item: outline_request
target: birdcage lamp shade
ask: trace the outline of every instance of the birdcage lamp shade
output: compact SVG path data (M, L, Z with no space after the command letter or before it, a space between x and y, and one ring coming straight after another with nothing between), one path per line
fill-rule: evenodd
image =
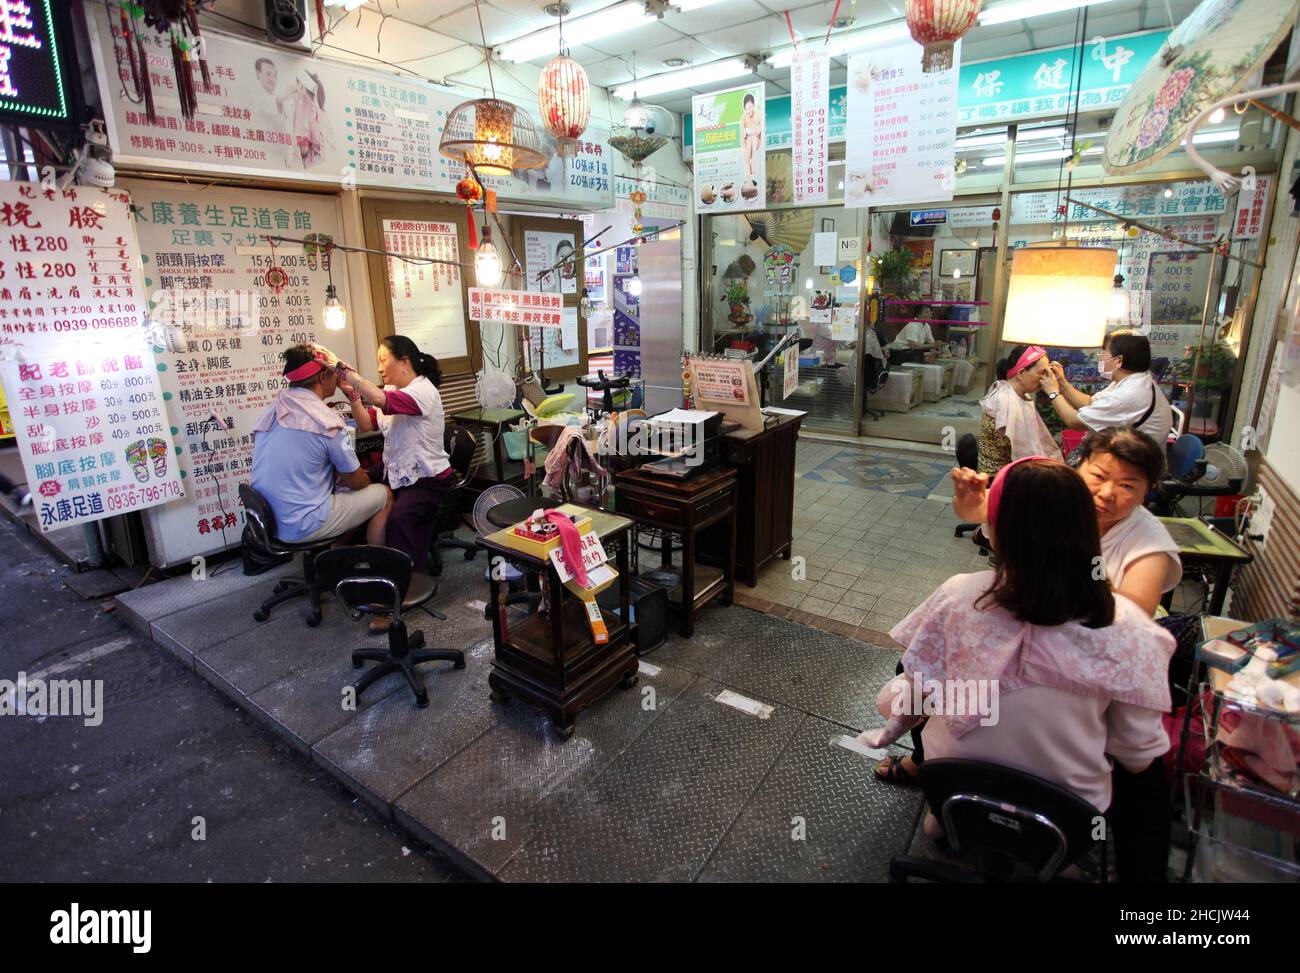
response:
M974 26L981 7L981 0L907 0L906 19L912 38L923 47L922 69L924 73L944 71L954 67L954 44Z
M543 70L539 80L539 106L542 124L556 140L558 154L564 158L573 155L578 139L587 127L591 113L589 80L585 71L579 63L561 54L550 61Z
M455 107L448 115L443 128L439 149L442 155L466 163L482 175L505 176L516 170L542 168L548 160L538 132L528 112L496 98L483 98L465 102Z
M1046 246L1017 249L1014 253L1008 288L1002 340L1010 344L1036 344L1053 347L1094 348L1103 345L1110 308L1117 255L1116 249L1109 248Z

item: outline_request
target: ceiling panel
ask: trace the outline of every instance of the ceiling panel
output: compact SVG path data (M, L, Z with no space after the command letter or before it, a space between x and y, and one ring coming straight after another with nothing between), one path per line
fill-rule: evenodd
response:
M729 24L751 23L768 20L772 16L755 0L723 0L706 8L688 12L671 10L666 15L663 22L686 35L696 35L716 30L721 26Z
M702 33L698 36L702 42L711 47L718 47L729 53L759 52L779 45L778 35L772 34L769 25L763 21L758 23L739 23L720 30Z
M681 39L681 35L660 21L653 21L616 34L609 35L592 41L586 46L608 56L629 56L632 52L650 48Z
M449 4L443 3L443 14L425 22L430 29L455 37L466 43L481 45L478 18L473 3L448 13ZM518 18L495 9L484 7L483 12L483 29L489 45L493 47L547 25L543 23Z

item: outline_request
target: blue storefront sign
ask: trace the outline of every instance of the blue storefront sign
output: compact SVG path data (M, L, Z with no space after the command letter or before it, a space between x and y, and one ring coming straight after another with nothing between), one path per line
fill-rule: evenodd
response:
M1066 45L1016 56L964 64L959 72L958 126L1011 123L1063 115L1073 110L1075 99L1073 87L1079 70L1077 57L1082 57L1082 80L1078 100L1081 113L1117 107L1146 64L1157 54L1170 31L1159 30L1117 38L1101 38L1081 46ZM791 146L791 98L784 96L767 100L765 146L769 151ZM828 138L832 142L844 140L847 97L846 86L830 88ZM692 118L687 114L683 120L684 147L692 147Z
M910 223L911 227L942 225L947 223L947 209L933 209L931 210L915 210L910 212Z

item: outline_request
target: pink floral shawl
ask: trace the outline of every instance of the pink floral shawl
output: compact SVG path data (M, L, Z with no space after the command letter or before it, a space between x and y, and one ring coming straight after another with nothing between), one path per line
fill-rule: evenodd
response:
M903 658L904 673L934 680L998 680L998 693L1004 695L1034 684L1088 697L1101 697L1165 712L1170 706L1167 673L1176 640L1126 598L1115 596L1115 621L1105 628L1091 629L1076 621L1057 626L1038 626L1021 621L989 599L976 608L974 603L994 584L994 571L953 576L891 630L890 636L907 648ZM892 716L878 745L890 744L920 720L916 716ZM979 724L981 715L942 715L956 739Z

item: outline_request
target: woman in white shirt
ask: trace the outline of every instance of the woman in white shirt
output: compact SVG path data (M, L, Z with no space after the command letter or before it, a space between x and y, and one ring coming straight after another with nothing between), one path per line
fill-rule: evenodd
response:
M996 570L952 577L889 633L905 649L901 675L881 689L876 707L888 723L859 737L868 747L888 746L928 716L923 732L925 759L955 758L993 762L1054 781L1105 813L1112 803L1112 764L1139 775L1170 748L1160 717L1170 707L1166 673L1175 640L1126 598L1114 598L1109 586L1091 570L1101 549L1097 523L1089 514L1093 499L1076 474L1059 462L1030 457L1003 468L988 492L987 515L1000 560ZM1140 814L1115 824L1117 838L1142 831ZM926 821L927 833L936 834L937 823L932 814ZM981 687L974 706L968 688Z
M1147 337L1129 330L1120 330L1107 337L1099 370L1101 377L1111 382L1092 396L1080 391L1069 382L1060 364L1052 363L1051 370L1040 378L1040 383L1065 425L1070 429L1096 431L1118 427L1133 427L1162 446L1167 441L1173 423L1171 406L1149 370L1151 361L1150 345Z
M1134 430L1112 428L1087 436L1079 448L1080 463L1077 472L1091 492L1101 540L1101 567L1114 592L1126 596L1150 616L1155 612L1164 593L1173 590L1181 578L1182 569L1177 545L1162 524L1142 504L1164 468L1164 453L1150 438ZM953 509L962 520L984 522L987 515L988 477L970 470L958 468L953 471L954 489ZM1050 547L1052 538L1048 533L1043 542Z
M369 432L373 427L369 411L362 402L378 409L377 421L385 436L383 457L386 481L393 492L393 504L386 523L385 544L409 554L417 572L425 571L442 501L452 486L453 474L443 443L445 415L438 388L442 376L436 358L421 352L410 338L392 334L382 339L378 351L378 368L383 388L375 386L343 362L338 365L345 392L353 402L353 413L359 432Z

